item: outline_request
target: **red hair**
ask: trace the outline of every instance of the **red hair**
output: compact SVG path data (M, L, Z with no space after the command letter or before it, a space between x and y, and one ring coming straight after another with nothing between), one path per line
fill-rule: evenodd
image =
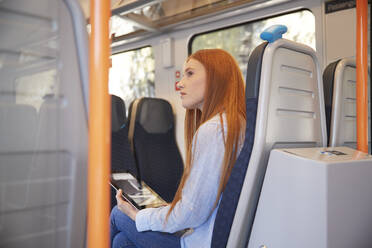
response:
M225 137L225 150L217 198L214 206L216 206L221 195L226 185L232 169L237 157L238 146L246 124L246 111L244 82L242 74L236 61L230 54L223 50L219 49L207 49L200 50L188 57L187 61L194 59L198 61L204 66L207 75L206 82L206 91L204 97L203 108L201 112L199 109L187 109L185 119L185 132L186 160L184 172L181 181L166 218L167 219L175 206L182 196L182 190L191 171L193 158L192 151L192 144L194 136L199 126L218 114L220 115L221 127L224 127L222 115L225 112L227 125L227 136Z

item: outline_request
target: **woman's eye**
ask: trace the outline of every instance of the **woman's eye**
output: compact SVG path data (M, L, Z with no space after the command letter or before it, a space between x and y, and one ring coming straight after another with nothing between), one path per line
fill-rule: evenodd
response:
M187 76L189 76L193 75L193 72L192 71L188 71L187 73L186 71Z

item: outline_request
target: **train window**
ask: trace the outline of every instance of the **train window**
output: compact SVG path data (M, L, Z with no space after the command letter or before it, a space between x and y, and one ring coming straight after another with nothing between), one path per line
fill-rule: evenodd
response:
M56 69L52 69L40 72L29 75L19 77L15 80L16 104L24 104L33 106L37 110L39 110L41 105L47 96L54 95L57 93L57 73Z
M112 61L112 66L109 73L109 93L120 97L124 100L127 110L131 101L137 98L144 97L155 97L155 86L154 82L155 78L155 63L152 46L124 52L112 55L111 57Z
M247 62L250 54L255 47L256 47L263 42L258 35L266 28L275 24L282 24L288 26L288 32L282 36L284 38L306 44L315 49L315 17L310 11L306 10L296 12L252 22L236 26L205 33L199 34L193 37L191 41L191 53L201 49L212 48L220 48L225 50L232 54L239 64L245 78Z

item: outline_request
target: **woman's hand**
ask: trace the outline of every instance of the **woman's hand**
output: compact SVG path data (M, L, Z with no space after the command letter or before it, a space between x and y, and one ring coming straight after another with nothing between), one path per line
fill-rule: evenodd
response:
M119 189L116 194L117 205L119 210L124 213L133 220L135 221L136 215L139 210L138 210L131 205L122 198L122 191L123 190Z

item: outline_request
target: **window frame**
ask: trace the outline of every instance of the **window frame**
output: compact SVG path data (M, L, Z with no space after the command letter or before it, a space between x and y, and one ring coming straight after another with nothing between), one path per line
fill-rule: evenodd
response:
M206 34L224 30L237 27L242 26L253 23L266 20L269 19L282 16L299 12L304 11L308 11L314 16L314 20L315 20L315 16L313 12L308 8L301 8L295 10L277 14L270 15L262 18L259 18L252 20L231 25L221 27L221 28L214 29L199 33L196 33L191 36L189 40L187 45L188 55L189 57L192 53L192 44L195 38L199 36L200 35L204 35ZM316 25L315 27L315 41L316 39ZM315 45L316 47L316 42Z

